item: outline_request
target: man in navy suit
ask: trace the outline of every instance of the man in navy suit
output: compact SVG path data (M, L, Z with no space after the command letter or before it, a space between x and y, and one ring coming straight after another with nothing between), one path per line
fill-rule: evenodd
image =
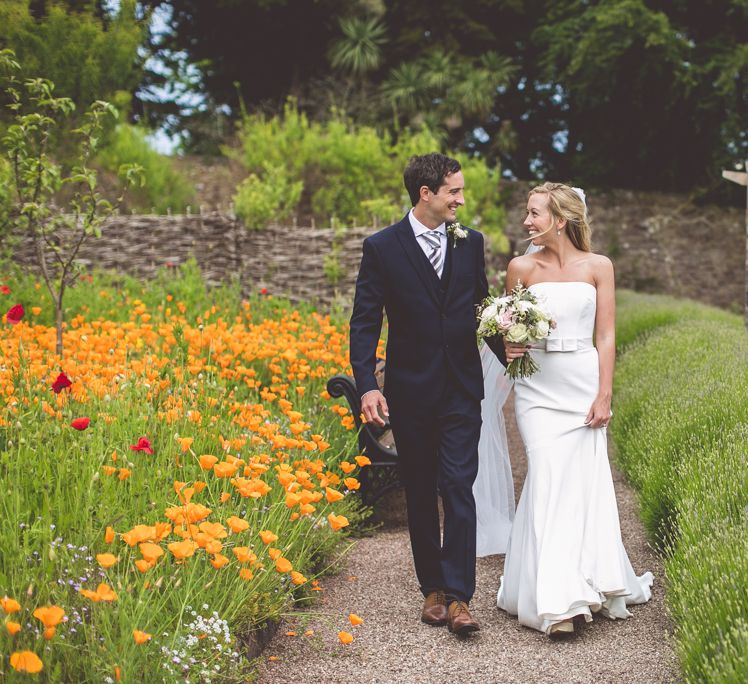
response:
M447 625L451 631L463 636L480 628L467 607L475 589L476 513L472 487L478 471L478 445L481 423L480 403L483 397L483 375L476 338L476 306L489 294L484 265L484 245L482 233L456 225L456 210L464 204L464 178L457 160L435 153L411 158L404 172L404 181L414 208L399 222L365 239L350 326L350 358L365 420L384 426L382 416L389 417L401 464L401 474L405 488L411 544L420 589L425 598L421 618L426 624ZM385 310L389 325L384 395L379 391L374 373L376 349ZM492 350L504 360L503 344L497 339L489 341ZM444 517L443 542L440 531L438 495L442 498Z

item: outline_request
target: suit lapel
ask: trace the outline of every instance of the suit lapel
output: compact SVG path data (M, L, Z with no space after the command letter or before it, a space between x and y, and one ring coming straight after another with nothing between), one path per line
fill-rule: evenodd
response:
M461 240L455 241L454 237L449 237L447 241L447 248L450 254L451 264L449 280L447 286L446 302L449 302L459 275L466 272L469 266L469 250L467 245L465 244L466 240Z
M426 258L414 234L407 215L399 225L396 234L406 254L412 265L422 282L426 290L433 300L435 304L439 305L439 299L437 291L438 279L433 269Z

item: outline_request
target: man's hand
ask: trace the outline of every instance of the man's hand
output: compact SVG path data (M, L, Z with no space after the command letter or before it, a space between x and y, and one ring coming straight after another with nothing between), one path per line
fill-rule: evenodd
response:
M381 416L388 418L389 414L387 403L383 394L378 390L371 390L362 396L361 404L362 412L366 421L374 423L382 428L386 424Z

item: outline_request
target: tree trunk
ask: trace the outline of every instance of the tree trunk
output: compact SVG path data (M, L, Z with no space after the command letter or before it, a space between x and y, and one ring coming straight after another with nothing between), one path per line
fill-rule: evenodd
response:
M55 300L56 333L56 353L61 359L63 352L63 319L62 296L61 293L59 299Z

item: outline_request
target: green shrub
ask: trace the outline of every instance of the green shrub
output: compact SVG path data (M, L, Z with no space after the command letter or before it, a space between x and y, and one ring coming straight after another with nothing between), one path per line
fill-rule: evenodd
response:
M289 218L301 195L303 188L303 181L293 181L285 168L281 165L274 165L267 163L264 167L264 173L262 177L253 173L241 182L234 197L236 215L241 217L248 228L255 229L262 228L272 221L284 221Z
M245 117L240 127L241 152L235 154L251 174L239 188L235 200L237 214L253 229L274 220L282 220L292 211L310 213L318 222L339 221L345 226L364 225L373 222L385 224L400 218L411 206L402 182L402 173L411 156L441 149L441 142L430 130L404 131L395 139L371 127L354 125L350 120L334 111L327 122L311 122L290 100L281 116L269 118L259 114ZM460 157L466 181L466 207L460 211L459 220L486 233L501 250L508 246L502 231L503 211L498 188L499 171L477 158ZM266 194L285 199L285 203L268 201ZM287 190L302 187L298 195ZM280 183L285 190L275 187Z
M178 213L194 202L194 190L186 177L176 170L170 158L155 151L146 140L147 131L139 127L128 124L118 124L107 138L97 157L98 164L108 170L116 173L123 164L136 163L144 168L145 186L128 194L128 205L142 211L154 210L158 213L166 213L168 209Z
M665 556L668 606L675 624L677 647L687 682L736 682L748 679L748 447L748 340L739 317L703 305L660 296L651 296L622 292L619 297L618 344L623 351L617 367L613 431L617 460L639 492L643 522Z

